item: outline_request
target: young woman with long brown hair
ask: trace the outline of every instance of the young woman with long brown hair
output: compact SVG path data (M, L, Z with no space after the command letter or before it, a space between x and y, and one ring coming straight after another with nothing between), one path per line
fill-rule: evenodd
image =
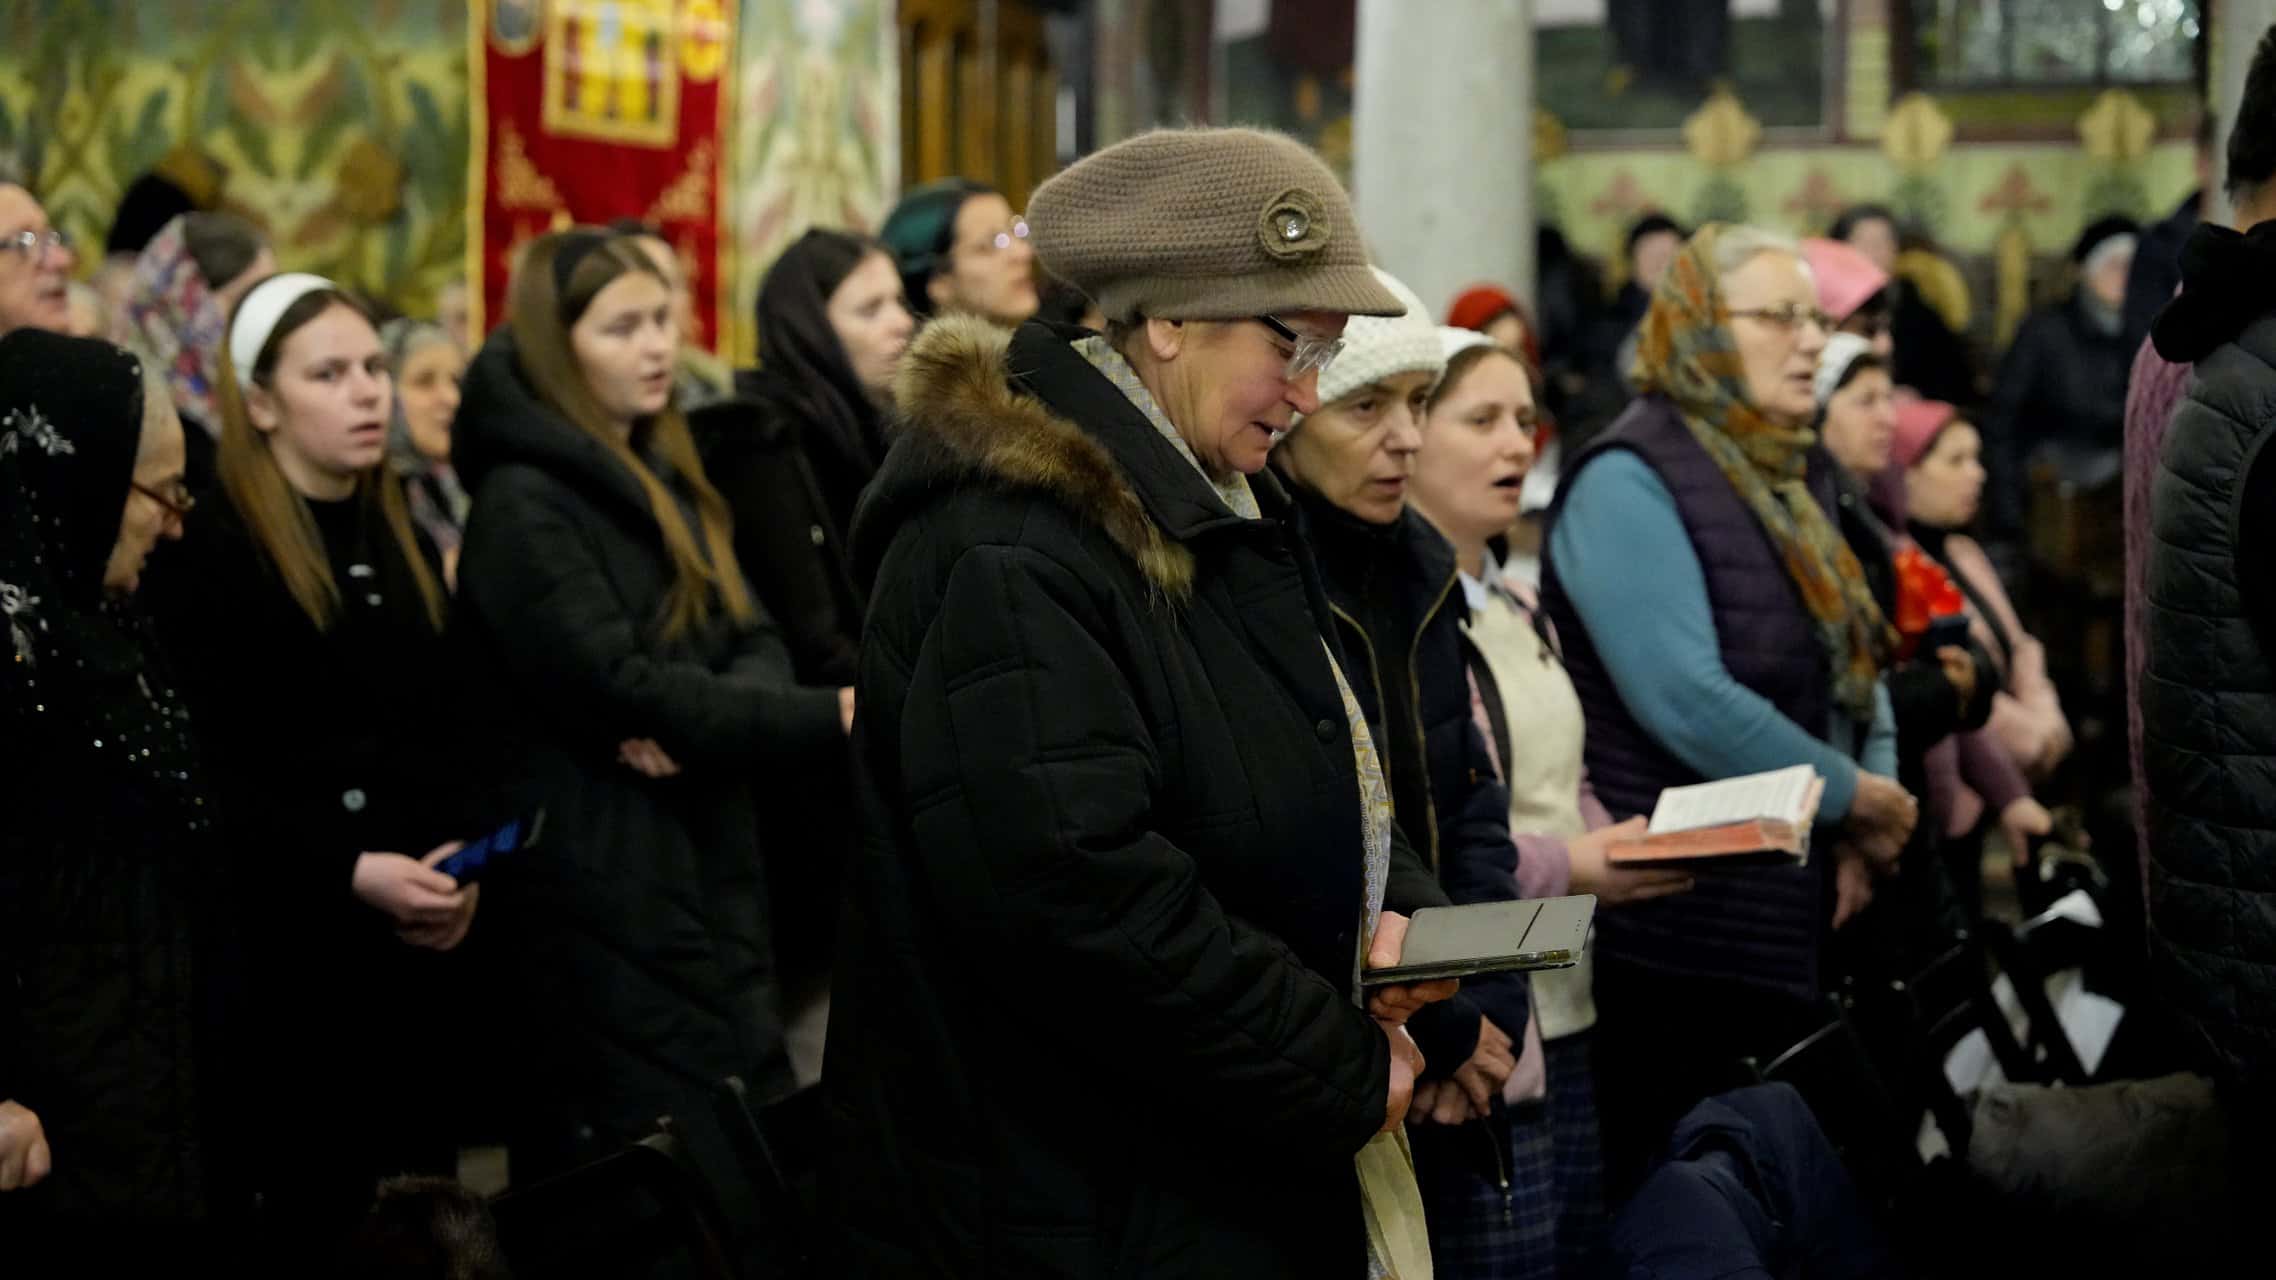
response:
M735 556L728 508L706 476L671 389L677 339L667 284L634 240L577 228L532 243L510 287L508 318L470 365L453 437L456 465L476 496L458 567L458 619L474 684L490 701L480 720L499 768L501 804L547 811L544 843L493 873L488 911L506 966L504 1005L521 1021L511 1041L529 1069L516 1071L515 1181L642 1136L660 1114L698 1104L725 1075L740 1075L763 1095L787 1077L750 783L756 771L842 743L846 700L838 691L794 687L786 647L755 606Z
M231 880L244 894L252 1024L261 1033L244 1082L258 1122L249 1137L270 1230L284 1256L311 1260L346 1237L382 1175L452 1168L453 1148L425 1065L445 1052L454 1030L442 1018L450 974L440 953L454 949L470 928L478 895L432 867L468 829L459 770L449 762L457 702L448 691L443 635L446 600L435 550L412 529L400 487L383 465L392 389L378 336L365 305L323 277L288 273L253 285L230 315L220 371L219 491L198 504L175 562L152 575L157 615L217 781Z

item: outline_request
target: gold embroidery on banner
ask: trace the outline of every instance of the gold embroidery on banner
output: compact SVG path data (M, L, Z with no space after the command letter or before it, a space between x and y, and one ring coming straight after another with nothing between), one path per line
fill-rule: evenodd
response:
M715 142L707 138L691 147L686 158L686 168L661 191L649 208L646 219L652 223L669 222L706 222L713 216L712 199L712 171L715 160Z
M726 63L730 27L720 0L687 0L680 20L680 61L686 75L693 81L708 83L720 74Z
M548 134L658 148L673 146L679 135L680 63L676 46L679 27L676 0L556 0L547 7L542 123Z
M515 124L511 120L501 123L497 157L496 180L500 207L504 209L558 210L564 208L564 201L555 185L538 170L528 156L526 144Z

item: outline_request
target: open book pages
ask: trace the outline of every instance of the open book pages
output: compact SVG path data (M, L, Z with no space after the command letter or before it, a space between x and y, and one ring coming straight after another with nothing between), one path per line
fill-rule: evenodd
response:
M1740 822L1771 819L1794 823L1813 817L1822 781L1812 766L1806 764L1775 771L1663 790L1656 804L1648 831L1654 836Z
M1658 800L1645 837L1612 845L1607 854L1614 864L1664 864L1695 859L1723 862L1738 860L1807 860L1810 831L1823 790L1823 780L1809 764L1785 769L1665 790Z

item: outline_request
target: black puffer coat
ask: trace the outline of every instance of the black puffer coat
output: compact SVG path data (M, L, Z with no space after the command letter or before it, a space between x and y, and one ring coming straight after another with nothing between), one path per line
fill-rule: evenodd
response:
M1232 515L1193 466L1059 332L1034 323L1009 336L976 319L939 319L919 338L900 374L901 435L856 523L857 559L876 570L862 657L856 763L864 793L864 843L850 880L826 1083L850 1276L1362 1277L1367 1259L1353 1157L1383 1122L1389 1050L1353 993L1365 898L1359 784L1347 714L1329 666L1333 625L1317 573L1291 527L1288 497L1268 475L1254 481L1263 519ZM1385 904L1406 913L1446 899L1412 851L1395 841Z
M2195 365L2194 376L2168 427L2153 485L2146 602L2146 664L2140 685L2144 764L2148 786L2150 971L2155 989L2185 1028L2206 1070L2260 1097L2276 1079L2276 576L2269 557L2276 530L2276 289L2276 224L2262 223L2245 235L2209 224L2199 228L2183 253L2184 292L2159 319L2152 335L2162 356Z
M454 460L476 496L461 556L456 624L473 686L488 698L478 719L497 767L498 813L542 804L548 814L544 846L492 875L481 908L507 966L500 1004L526 1022L514 1044L528 1055L520 1143L542 1167L645 1134L660 1113L693 1104L724 1075L740 1074L764 1090L785 1073L761 864L748 785L752 771L842 742L835 692L791 686L789 659L772 624L737 629L720 614L682 637L661 639L659 621L673 572L661 533L635 477L602 446L544 405L523 379L508 330L496 332L470 367L454 432ZM653 738L685 772L654 781L617 762L619 743Z

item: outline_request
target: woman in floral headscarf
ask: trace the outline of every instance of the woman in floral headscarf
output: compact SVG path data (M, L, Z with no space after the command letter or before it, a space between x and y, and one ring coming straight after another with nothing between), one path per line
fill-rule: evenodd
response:
M161 372L183 423L189 460L188 481L193 491L204 492L215 480L215 448L221 421L215 401L222 341L231 309L246 290L277 270L276 260L256 227L232 214L199 212L182 215L167 223L136 260L132 282L113 337Z
M1598 440L1568 463L1563 491L1550 519L1542 594L1586 715L1586 769L1614 819L1651 812L1662 788L1808 763L1824 778L1818 856L1800 865L1701 870L1692 891L1600 916L1597 991L1606 1156L1615 1188L1633 1178L1688 1105L1719 1088L1735 1058L1772 1053L1811 1028L1821 992L1821 943L1870 896L1870 874L1893 861L1915 822L1915 802L1895 781L1894 730L1879 673L1895 640L1834 520L1832 480L1813 445L1814 374L1830 328L1796 244L1755 228L1707 226L1686 245L1656 291L1640 330L1631 378L1640 397Z

